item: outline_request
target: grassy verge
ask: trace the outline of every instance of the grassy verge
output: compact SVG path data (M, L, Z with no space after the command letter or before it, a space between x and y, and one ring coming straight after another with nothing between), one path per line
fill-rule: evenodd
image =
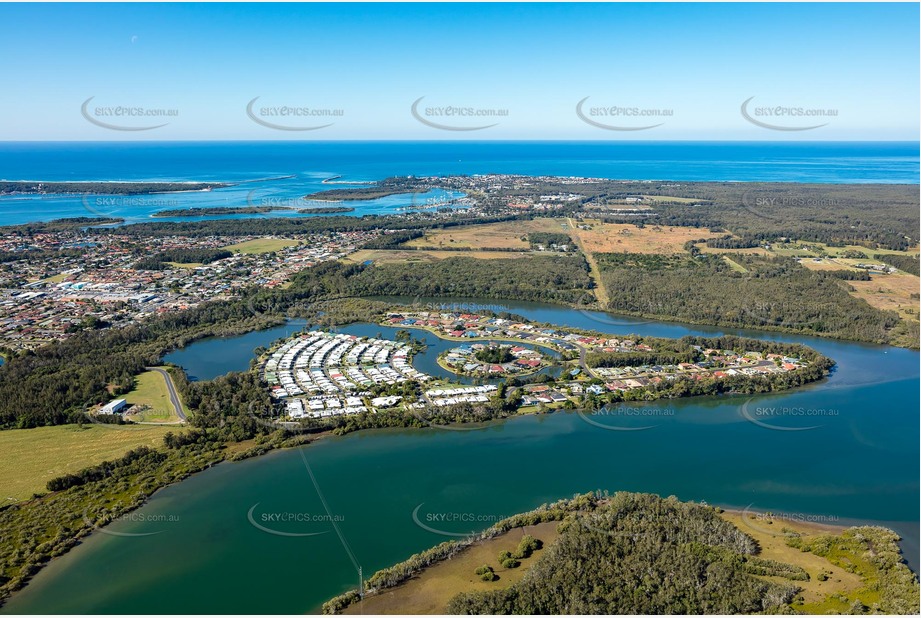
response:
M131 421L140 422L169 423L180 421L169 398L169 392L163 375L155 371L147 371L137 376L135 380L135 388L122 396L129 406L138 406L142 409L137 414L133 414L128 417ZM190 411L183 404L183 410L187 415Z

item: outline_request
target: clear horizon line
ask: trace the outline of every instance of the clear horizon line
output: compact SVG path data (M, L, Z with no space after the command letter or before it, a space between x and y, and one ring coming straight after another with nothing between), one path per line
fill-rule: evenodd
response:
M487 139L480 140L470 139L459 139L450 140L440 139L335 139L321 140L287 139L158 139L136 140L95 140L63 139L7 140L0 139L0 144L67 143L110 144L181 143L363 143L538 143L635 144L666 143L737 143L782 144L872 143L908 144L921 144L921 139L880 139L876 140L860 139L790 140L726 139L671 139L649 140L573 139Z

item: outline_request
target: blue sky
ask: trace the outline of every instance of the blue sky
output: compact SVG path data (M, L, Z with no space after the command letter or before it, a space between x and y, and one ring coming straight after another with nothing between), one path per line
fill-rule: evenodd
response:
M915 4L306 4L100 4L96 5L0 4L0 52L4 85L0 94L0 140L391 139L507 139L918 140L919 134L919 6ZM168 117L127 116L123 109L166 110ZM773 128L758 125L742 116L741 105L749 98L748 116ZM444 115L447 107L488 116ZM290 128L325 126L311 131L281 130L261 123ZM281 107L298 110L300 115L278 115ZM150 126L164 125L145 131L112 130ZM414 117L410 106L422 96Z

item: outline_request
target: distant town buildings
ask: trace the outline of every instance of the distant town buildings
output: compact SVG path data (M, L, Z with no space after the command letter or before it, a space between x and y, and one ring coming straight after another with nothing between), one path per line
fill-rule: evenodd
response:
M338 259L354 251L356 247L379 235L379 231L333 232L290 236L295 245L263 253L241 253L206 264L169 265L163 270L141 270L133 267L141 258L172 249L219 248L263 237L182 237L151 238L95 233L90 229L31 234L27 239L14 235L0 236L0 251L8 255L0 265L0 346L15 349L32 349L50 342L59 341L83 329L123 326L153 315L184 310L210 300L230 299L249 286L275 287L285 285L294 273L324 261ZM22 261L10 256L22 252Z

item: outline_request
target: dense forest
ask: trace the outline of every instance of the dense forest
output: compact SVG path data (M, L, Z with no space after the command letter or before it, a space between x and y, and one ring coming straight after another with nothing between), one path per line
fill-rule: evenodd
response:
M161 210L150 215L155 218L178 217L190 217L224 215L251 214L263 214L278 211L286 211L295 210L300 214L336 214L352 212L356 209L349 207L323 207L296 209L292 206L276 205L261 206L219 207L196 207Z
M577 302L592 285L587 264L582 257L533 256L529 258L488 260L464 257L449 258L428 264L423 268L413 264L390 264L368 267L348 280L349 295L368 296L403 295L408 296L450 296L497 299L507 299L572 303Z
M57 219L45 222L33 222L24 224L4 226L0 227L0 234L6 237L20 237L26 239L36 234L77 230L84 227L116 224L125 222L122 218L102 217L75 217L71 218Z
M721 517L721 509L649 494L593 492L562 500L503 520L481 532L463 539L447 541L373 574L367 581L366 595L391 594L390 590L435 564L458 558L474 544L493 539L513 529L556 521L560 536L543 550L519 582L489 591L457 594L448 602L446 614L616 615L796 613L797 608L805 608L800 582L810 581L810 573L801 565L763 558L757 541ZM823 558L859 577L861 586L845 593L831 593L819 602L832 613L861 614L918 614L918 579L901 560L895 533L884 528L865 526L805 538L786 529L786 545ZM324 603L323 614L337 614L361 600L358 590L351 590ZM488 582L497 578L487 576L511 553L506 551L474 572ZM540 548L541 541L525 533L518 547ZM812 555L802 562L815 568Z
M401 245L414 239L424 237L424 230L405 230L403 231L396 231L392 233L386 233L364 244L362 248L369 249L391 249L402 248Z
M177 222L167 221L139 223L127 226L108 228L101 230L111 234L145 237L157 237L179 235L199 238L210 236L234 236L306 234L327 231L358 231L388 229L398 230L448 227L473 223L485 223L505 221L522 218L518 215L499 215L492 217L471 217L460 214L452 217L434 218L426 215L410 218L395 216L366 215L361 217L340 215L336 216L258 218L248 219L221 219L201 221Z
M143 258L134 264L133 268L137 270L162 270L168 267L168 263L193 264L206 264L233 256L232 251L216 248L174 248Z
M336 206L329 206L325 207L320 207L304 208L296 210L300 214L335 214L352 212L356 209L352 207Z
M736 255L732 258L748 272L736 272L719 255L671 256L623 253L619 254L595 254L602 278L611 300L607 308L615 312L740 328L777 329L869 342L887 343L909 326L893 312L881 311L851 296L836 277L813 272L801 266L794 259Z
M619 493L584 517L564 520L562 535L539 559L521 581L505 589L482 593L461 593L449 603L449 614L567 614L727 614L779 612L792 600L797 588L794 583L774 583L752 576L747 569L749 558L758 551L755 541L721 518L713 508L647 494Z
M391 189L375 186L373 187L368 187L344 189L333 189L321 191L304 196L304 199L310 200L338 202L339 201L349 201L372 200L399 194L404 193L404 189L396 188Z
M595 205L617 202L635 195L670 196L696 199L693 203L653 202L651 215L643 220L648 224L686 226L729 231L743 238L747 246L786 238L837 245L850 244L901 250L917 245L921 216L917 187L910 185L846 185L783 183L763 183L627 182L608 185L601 193L588 196L584 204ZM603 216L618 220L616 212L612 210Z

